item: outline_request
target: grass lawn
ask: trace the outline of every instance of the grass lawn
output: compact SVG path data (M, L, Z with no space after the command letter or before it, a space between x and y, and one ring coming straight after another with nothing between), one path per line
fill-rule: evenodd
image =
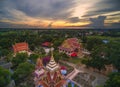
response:
M82 59L80 58L71 58L67 61L75 64L81 64Z

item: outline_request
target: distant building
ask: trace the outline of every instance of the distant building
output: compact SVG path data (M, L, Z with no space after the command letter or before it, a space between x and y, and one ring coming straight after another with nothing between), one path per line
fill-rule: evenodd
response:
M30 54L29 46L28 43L24 42L20 42L22 43L15 43L17 44L13 45L13 48L14 54L24 52L28 52L26 53Z
M51 48L49 48L53 45L52 44L51 42L45 42L41 44L46 54L47 55L50 51Z
M61 70L59 65L55 62L53 55L52 55L50 60L48 64L45 66L44 67L40 58L37 60L36 69L34 73L35 73L35 79L34 77L35 87L62 87L66 85L66 80L64 76L62 74L60 70Z
M50 42L45 42L41 44L43 45L41 46L45 47L49 47L53 44Z

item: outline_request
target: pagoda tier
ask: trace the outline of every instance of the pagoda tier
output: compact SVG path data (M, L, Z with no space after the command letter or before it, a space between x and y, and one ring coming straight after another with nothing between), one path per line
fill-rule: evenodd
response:
M54 71L58 69L59 67L59 66L55 61L53 55L53 53L50 60L51 61L47 64L46 68L50 71Z

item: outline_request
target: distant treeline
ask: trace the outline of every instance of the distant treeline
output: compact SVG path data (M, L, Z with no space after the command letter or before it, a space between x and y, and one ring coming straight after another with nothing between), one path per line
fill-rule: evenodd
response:
M76 29L70 28L0 28L1 33L2 32L9 31L17 31L21 30L19 31L24 30L30 30L34 31L32 30L37 31L47 31L51 30L49 31L53 30L57 30L64 31L62 30L67 31L75 30L78 31L104 31L102 32L107 31L120 31L120 29L119 28L115 29L102 29L96 28L98 29L90 28L84 28L86 29L82 28L84 29L79 28L81 29L77 28L78 29L74 28Z

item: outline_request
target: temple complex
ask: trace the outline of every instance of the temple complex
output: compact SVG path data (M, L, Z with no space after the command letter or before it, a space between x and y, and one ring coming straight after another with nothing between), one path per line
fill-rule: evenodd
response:
M56 63L54 59L53 55L53 53L49 62L46 66L43 66L42 61L39 57L36 64L36 69L34 73L35 75L34 81L35 83L35 87L62 87L66 86L67 81L63 75L61 73L59 64Z

